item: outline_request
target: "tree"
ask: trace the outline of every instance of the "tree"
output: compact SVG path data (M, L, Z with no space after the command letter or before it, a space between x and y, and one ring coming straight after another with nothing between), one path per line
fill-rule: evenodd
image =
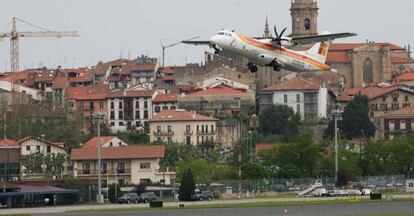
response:
M120 188L119 184L111 184L109 185L108 194L108 198L111 203L116 203L118 198L122 196L121 188Z
M195 191L195 185L192 171L191 169L187 169L182 175L181 182L179 190L179 197L178 197L180 201L191 201Z
M21 161L22 165L26 168L29 173L41 173L42 171L41 164L42 166L43 160L43 155L40 153L32 153L34 154L24 155L22 156Z
M180 160L177 164L177 176L184 176L184 172L188 171L186 170L191 170L192 174L195 176L194 181L200 184L208 184L211 182L213 173L215 167L214 163L209 163L207 160L203 159L192 159L190 160Z
M354 97L354 99L349 102L344 111L342 115L342 121L340 121L340 128L343 133L347 139L351 140L355 138L364 138L374 137L376 129L375 125L371 121L369 115L369 110L368 97L364 95L359 94Z
M295 114L292 108L286 105L276 104L278 105L272 105L267 107L261 112L259 117L260 125L260 129L264 136L277 134L278 135L282 135L286 138L293 137L298 131L298 125L301 117L297 114Z

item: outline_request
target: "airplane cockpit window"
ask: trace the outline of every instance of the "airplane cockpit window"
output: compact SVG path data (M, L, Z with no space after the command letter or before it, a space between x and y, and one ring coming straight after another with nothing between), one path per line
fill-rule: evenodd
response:
M218 35L230 36L231 38L231 33L227 32L219 32Z
M219 32L218 35L224 35L226 33L222 32Z

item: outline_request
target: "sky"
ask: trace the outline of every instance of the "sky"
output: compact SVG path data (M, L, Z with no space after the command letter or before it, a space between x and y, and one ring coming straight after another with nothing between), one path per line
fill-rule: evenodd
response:
M205 1L195 0L80 0L3 0L0 9L0 32L9 32L11 28L11 21L13 16L49 30L77 30L81 36L77 38L20 38L20 69L41 67L45 66L53 68L60 65L66 68L92 66L99 61L108 61L119 58L133 58L140 55L161 58L161 50L160 39L165 45L197 36L206 40L223 28L237 31L252 36L262 36L266 15L271 26L276 25L281 29L286 26L291 33L290 0L209 0ZM414 1L406 0L318 0L319 7L318 32L327 30L331 32L354 32L359 35L353 38L337 40L340 42L364 42L368 40L378 42L390 42L403 46L410 44L414 45L414 30L412 26ZM208 48L181 44L166 50L165 65L181 65L192 62L199 63L204 60L204 53ZM9 40L2 40L0 44L0 71L10 71ZM17 31L32 31L37 29L23 23L17 23Z

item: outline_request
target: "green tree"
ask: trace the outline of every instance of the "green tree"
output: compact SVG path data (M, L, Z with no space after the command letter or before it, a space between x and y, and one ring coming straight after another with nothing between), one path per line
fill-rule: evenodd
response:
M21 161L22 165L26 168L29 173L42 173L42 169L41 166L43 162L43 155L40 153L34 153L32 154L26 155L22 155Z
M355 138L361 138L366 137L364 138L374 137L376 129L375 125L371 121L369 115L369 110L368 97L364 95L358 94L349 102L344 111L342 115L342 121L340 121L340 128L343 133L348 140L351 140Z
M184 172L188 171L186 170L191 170L192 174L194 174L195 178L194 179L196 183L203 184L210 184L213 176L213 171L215 170L215 166L213 163L209 163L207 160L203 159L193 159L191 160L181 160L177 162L177 176L184 176Z
M195 191L195 184L192 171L191 169L187 169L182 173L181 182L179 190L179 197L178 197L180 201L191 201Z
M292 108L286 105L276 104L278 105L272 105L267 107L261 112L259 117L260 127L261 132L266 136L271 135L278 134L276 135L281 135L285 138L290 138L294 136L298 131L298 125L301 117L297 114L295 114Z
M118 198L122 196L121 188L120 188L119 184L111 184L109 185L108 194L108 198L111 203L116 203Z

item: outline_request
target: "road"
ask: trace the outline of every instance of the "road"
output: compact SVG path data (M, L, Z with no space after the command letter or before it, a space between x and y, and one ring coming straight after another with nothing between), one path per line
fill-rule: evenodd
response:
M301 216L339 216L358 215L362 216L369 215L382 215L387 214L391 215L400 214L413 214L414 210L414 202L388 202L386 203L347 204L325 205L318 205L288 206L254 207L234 208L212 209L200 209L166 210L147 210L131 212L130 211L120 212L98 212L94 213L88 212L82 213L78 212L74 213L62 213L40 214L38 215L53 216L72 216L76 215L107 216L127 216L131 215L138 216L253 216L271 216L278 215Z
M45 207L27 208L5 209L0 209L0 215L5 214L34 214L43 215L47 214L56 215L78 215L70 212L94 209L134 208L148 208L148 204L139 204L121 205L115 204L97 205L91 204L89 205L81 205L61 206ZM325 200L348 199L347 197L339 197L334 198L274 198L252 199L230 200L215 200L208 202L188 202L184 203L178 202L165 202L163 206L170 207L178 207L180 203L188 206L194 205L219 204L257 203L258 202L302 202L320 200ZM134 212L135 215L184 215L188 213L188 215L197 215L197 212L206 212L198 215L210 215L210 211L218 215L234 215L234 212L239 211L235 208L229 208L227 209L205 209L189 210L189 209L169 211L168 212L162 211L146 210ZM262 212L267 209L268 213L279 212L285 208L273 205L273 207L251 208L240 208L242 213L236 216L240 216L247 212L251 209L255 212ZM349 205L345 204L339 205L324 205L322 209L330 209L327 215L331 215L332 211L336 212L343 208L345 212L350 212L346 209ZM312 208L319 208L323 205L307 206L309 205L297 205L292 208L292 211L289 207L288 212L297 212L299 211L308 212L300 209L307 209L312 210ZM107 214L103 214L103 212L100 212L94 215L130 215L131 211L127 214L120 212ZM394 195L395 198L414 198L414 194L409 195ZM399 203L395 203L390 206L392 210L394 205L398 207ZM365 207L360 207L369 204L356 205L365 210ZM86 215L93 215L89 211ZM385 205L389 203L380 203ZM320 216L324 214L316 214ZM366 199L369 197L363 197ZM252 215L257 215L256 213Z

